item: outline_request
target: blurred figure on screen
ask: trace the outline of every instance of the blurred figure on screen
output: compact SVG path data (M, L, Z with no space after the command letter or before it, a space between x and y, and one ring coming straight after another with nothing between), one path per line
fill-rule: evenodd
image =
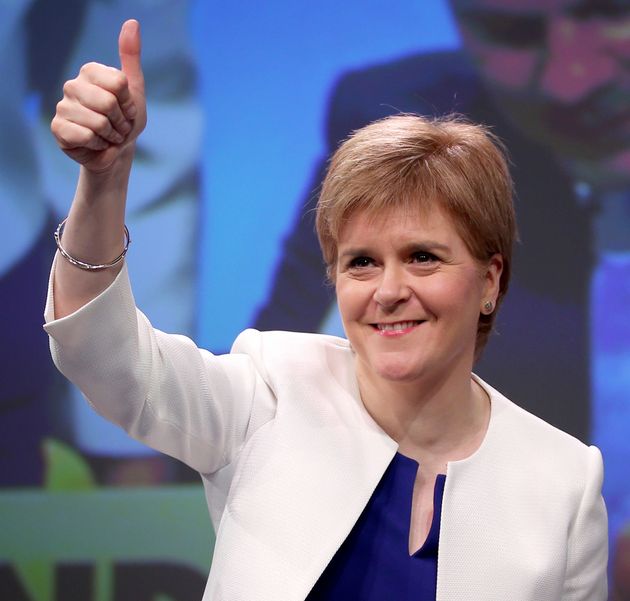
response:
M603 0L451 0L459 24L463 43L502 113L525 135L550 148L562 158L575 179L586 183L598 192L627 186L630 181L630 105L628 98L630 83L628 64L630 57L630 5L627 1Z
M2 459L0 485L36 485L42 483L43 471L41 440L50 434L67 440L91 460L101 482L145 483L170 478L176 466L134 441L88 410L78 390L56 380L48 355L47 342L39 327L45 290L41 283L54 249L50 229L63 218L75 190L76 169L61 158L52 139L49 126L61 84L90 56L101 63L117 60L117 48L105 34L130 15L143 19L146 36L160 41L149 45L145 58L147 78L152 81L148 107L161 126L148 130L140 144L135 174L130 186L135 190L129 216L134 223L136 260L140 262L138 302L153 313L163 329L192 333L194 324L196 226L198 202L198 160L201 138L201 111L196 96L196 71L187 28L189 0L176 0L167 2L74 0L62 3L39 0L22 0L0 4L0 70L3 74L3 92L0 98L2 135L0 139L0 220L5 227L0 243L0 296L6 319L0 350L3 375L0 391L0 455ZM167 230L157 253L141 242L148 234ZM173 140L169 146L160 143L164 138ZM18 338L27 342L16 346Z
M630 494L625 473L628 457L625 440L630 422L627 393L630 388L630 324L627 308L630 298L630 106L630 4L625 0L451 0L452 11L461 31L463 49L414 56L348 73L342 77L331 94L326 133L331 152L349 132L389 113L412 112L438 115L455 111L492 126L508 146L513 163L521 244L517 247L512 288L496 327L498 335L477 368L528 409L584 440L591 440L602 448L607 466L605 490L613 536L630 516ZM329 310L333 292L322 284L325 278L313 232L312 208L316 194L310 195L301 207L276 273L274 287L254 324L261 329L336 330ZM312 190L319 186L324 162L314 172ZM553 393L543 398L539 391L540 381Z

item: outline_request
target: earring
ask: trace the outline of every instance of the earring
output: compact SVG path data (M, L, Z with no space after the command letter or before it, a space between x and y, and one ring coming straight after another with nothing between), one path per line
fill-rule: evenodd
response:
M492 313L494 309L494 304L492 301L488 300L484 302L483 309L484 314L488 315Z

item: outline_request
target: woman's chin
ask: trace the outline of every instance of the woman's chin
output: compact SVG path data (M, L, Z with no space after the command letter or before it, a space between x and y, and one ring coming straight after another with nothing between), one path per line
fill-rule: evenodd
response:
M417 369L412 369L407 365L392 364L388 365L383 365L374 371L382 380L393 382L409 382L417 379L421 375Z

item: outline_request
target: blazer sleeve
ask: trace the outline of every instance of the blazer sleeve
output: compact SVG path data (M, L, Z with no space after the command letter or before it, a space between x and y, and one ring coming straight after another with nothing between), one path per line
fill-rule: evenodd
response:
M567 568L562 601L607 601L607 565L608 553L607 514L601 492L603 479L603 463L601 453L597 447L591 446L588 450L586 470L582 495L577 513L572 523L569 535L567 559Z
M186 463L199 472L209 474L230 463L253 431L275 415L275 399L263 373L264 362L252 359L260 355L261 337L259 332L250 329L241 335L235 344L236 353L218 356L199 348L187 337L165 333L153 328L147 318L135 308L126 265L111 286L72 315L55 320L51 277L45 313L52 357L58 369L80 389L96 411L107 419L119 425L137 440Z

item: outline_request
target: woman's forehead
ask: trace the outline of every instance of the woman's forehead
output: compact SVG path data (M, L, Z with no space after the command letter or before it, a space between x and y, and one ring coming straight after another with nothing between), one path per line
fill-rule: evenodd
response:
M458 237L456 225L451 217L442 209L438 203L432 202L420 205L395 207L377 211L357 210L348 216L340 229L338 240L339 244L350 243L358 238L372 238L376 240L394 230L397 235L412 238L416 236L425 236L433 232L442 236Z
M339 230L350 223L359 220L366 224L381 224L402 219L418 221L426 218L431 212L442 211L441 204L437 199L423 195L419 196L401 195L401 197L388 199L384 202L377 200L363 202L349 208L342 217Z

